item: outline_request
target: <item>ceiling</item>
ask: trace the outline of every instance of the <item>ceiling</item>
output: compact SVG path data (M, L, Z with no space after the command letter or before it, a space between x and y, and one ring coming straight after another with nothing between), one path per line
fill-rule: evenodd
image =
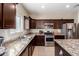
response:
M69 19L74 18L75 12L75 8L74 10L76 4L77 5L76 3L75 3L24 3L22 4L26 10L26 12L27 10L29 14L32 18L39 19L57 19L60 18L58 19L63 18ZM68 8L65 6L67 5L71 6Z

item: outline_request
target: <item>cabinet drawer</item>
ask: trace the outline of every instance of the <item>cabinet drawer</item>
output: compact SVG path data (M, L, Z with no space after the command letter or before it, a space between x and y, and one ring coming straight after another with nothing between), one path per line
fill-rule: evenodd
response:
M55 39L65 39L65 36L63 35L55 35L55 37L54 35Z

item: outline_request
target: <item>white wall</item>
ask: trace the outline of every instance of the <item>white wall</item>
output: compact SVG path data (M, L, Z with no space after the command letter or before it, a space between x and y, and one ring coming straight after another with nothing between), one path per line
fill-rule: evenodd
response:
M74 23L79 23L79 7L75 8L76 11L74 17Z
M24 31L24 19L23 21L24 17L25 16L29 16L28 13L22 5L23 4L18 4L16 7L16 16L17 16L21 17L22 21L21 19L21 29L20 27L21 31Z
M78 9L78 24L79 22L79 7Z
M27 30L25 31L23 30L23 32L15 33L16 34L11 34L12 31L16 31L16 29L0 29L0 36L4 36L5 38L4 42L5 41L7 41L17 38L17 37L22 35L23 34L27 33L28 31ZM24 16L28 16L28 14L21 4L17 4L16 9L16 15L19 16L23 17ZM22 30L23 28L23 26L21 26ZM21 21L23 22L25 21ZM23 24L24 23L22 23L22 24Z
M26 11L22 5L23 4L18 4L16 7L16 12L17 10L16 15L21 16L29 16L27 11Z
M76 12L75 10L74 14L75 12L74 17L74 23L78 23L78 8L75 8Z
M78 14L76 10L74 17L74 23L76 23L77 22Z

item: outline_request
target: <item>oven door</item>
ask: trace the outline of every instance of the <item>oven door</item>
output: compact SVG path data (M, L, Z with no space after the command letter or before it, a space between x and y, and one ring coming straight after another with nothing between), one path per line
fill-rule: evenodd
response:
M45 46L54 46L54 37L52 36L45 36Z
M46 42L49 42L54 40L53 36L51 35L46 35L45 38Z
M46 39L46 43L48 41L53 41L53 37L47 37Z

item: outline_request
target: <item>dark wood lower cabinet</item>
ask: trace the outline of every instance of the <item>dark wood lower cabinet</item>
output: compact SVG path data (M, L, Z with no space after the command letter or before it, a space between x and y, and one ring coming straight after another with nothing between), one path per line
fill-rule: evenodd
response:
M45 46L45 36L41 35L36 35L35 39L36 43L35 46Z
M30 19L30 27L31 29L35 29L36 27L36 20L35 20L31 18Z
M28 49L28 56L31 56L32 54L32 48L29 44Z
M55 42L55 56L72 56L66 51L59 45Z
M34 46L35 47L33 43L34 43L34 39L33 39L24 50L20 55L21 56L32 56L34 50Z
M55 37L54 35L55 39L65 39L65 35L55 35Z
M28 56L28 45L20 55L21 56Z
M28 46L28 56L32 56L34 50L33 39Z
M20 55L21 56L32 56L34 49L35 46L45 46L45 40L44 39L45 37L40 35L36 35L28 45Z

